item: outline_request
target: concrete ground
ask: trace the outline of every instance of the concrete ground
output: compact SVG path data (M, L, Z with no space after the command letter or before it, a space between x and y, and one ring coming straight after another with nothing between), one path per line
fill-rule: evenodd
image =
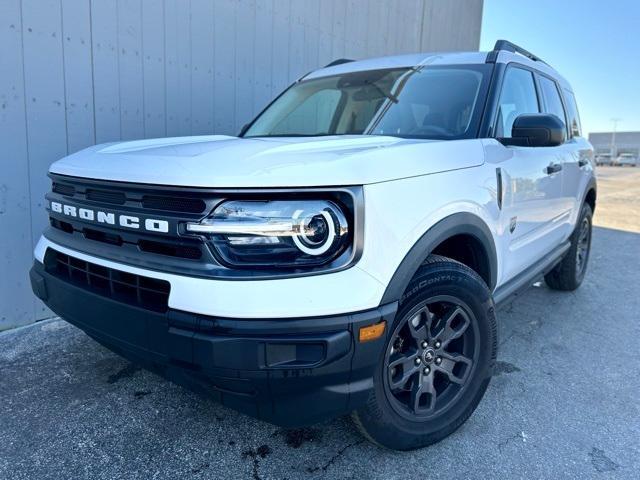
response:
M500 345L498 368L485 397L471 419L451 437L430 448L408 453L387 452L365 442L346 418L305 429L286 431L244 416L195 395L134 366L101 347L77 329L58 319L0 334L0 478L275 478L528 478L640 478L640 294L640 222L638 218L639 171L603 169L596 224L616 227L594 229L592 258L584 285L574 293L554 292L539 284L499 311Z
M620 230L640 232L640 167L598 167L598 204L594 221L594 225Z

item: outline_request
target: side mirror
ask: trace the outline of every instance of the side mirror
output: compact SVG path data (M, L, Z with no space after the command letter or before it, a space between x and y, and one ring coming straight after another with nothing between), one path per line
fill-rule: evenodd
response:
M560 145L564 143L566 139L566 128L564 122L555 115L543 113L538 113L534 114L523 114L518 116L515 120L512 127L512 138L497 139L505 145L512 145L534 147L552 147Z

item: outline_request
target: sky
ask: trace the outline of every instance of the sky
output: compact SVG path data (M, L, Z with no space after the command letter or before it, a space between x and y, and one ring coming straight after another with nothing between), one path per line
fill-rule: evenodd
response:
M601 131L612 131L613 125L612 118L619 118L617 131L640 131L640 0L484 0L484 7L480 51L490 51L497 39L504 39L514 42L543 59L567 79L572 86L577 99L584 134Z

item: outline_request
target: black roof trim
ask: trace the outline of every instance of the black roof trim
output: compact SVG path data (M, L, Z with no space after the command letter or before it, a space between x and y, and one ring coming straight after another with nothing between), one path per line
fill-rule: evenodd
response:
M346 63L349 63L354 61L353 59L341 58L333 61L323 67L324 68L330 67Z
M500 51L506 51L514 53L518 53L534 61L540 62L546 64L542 59L532 53L517 45L509 41L500 39L501 40L497 40L492 51L488 53L485 63L495 63L498 55Z

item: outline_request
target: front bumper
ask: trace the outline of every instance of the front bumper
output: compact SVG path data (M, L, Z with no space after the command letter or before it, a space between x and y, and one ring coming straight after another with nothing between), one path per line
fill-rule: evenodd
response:
M260 419L286 427L307 425L350 412L364 403L373 387L373 373L378 364L386 336L361 344L357 339L359 328L385 320L390 326L398 304L390 304L358 313L309 318L252 319L222 318L189 313L171 308L161 313L126 304L72 284L47 272L42 263L36 260L30 274L33 291L54 312L115 352L179 384L214 397L224 405Z
M168 305L172 309L192 312L208 316L243 319L282 318L299 318L312 316L331 316L374 309L380 305L386 286L356 265L348 269L333 273L265 281L261 280L216 280L168 273L160 270L140 267L94 255L57 243L42 235L34 251L35 259L43 264L47 250L52 249L81 260L135 275L145 276L171 283Z

